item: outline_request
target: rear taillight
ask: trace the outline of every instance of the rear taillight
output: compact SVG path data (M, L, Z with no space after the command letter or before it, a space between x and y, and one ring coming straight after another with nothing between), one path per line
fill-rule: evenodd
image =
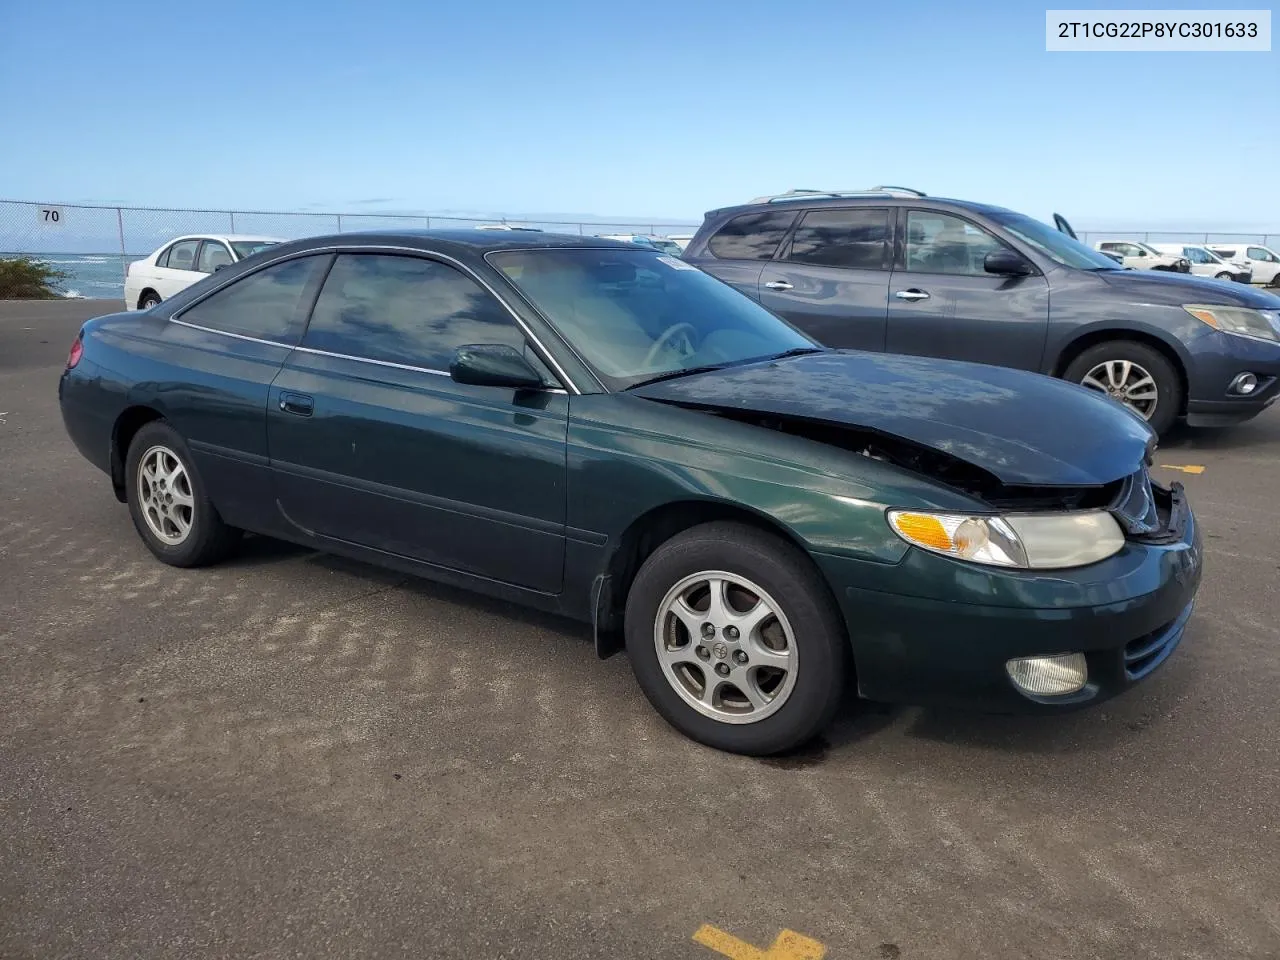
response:
M67 369L74 368L80 360L83 352L82 335L77 336L71 347L67 361Z

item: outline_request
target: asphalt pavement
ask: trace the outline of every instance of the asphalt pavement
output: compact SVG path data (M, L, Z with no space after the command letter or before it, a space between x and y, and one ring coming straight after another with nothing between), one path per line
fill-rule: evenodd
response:
M1181 649L1150 681L1098 709L1061 718L1014 718L850 704L823 741L794 756L765 762L713 752L668 729L638 692L624 656L598 662L582 626L268 540L250 539L237 560L187 572L160 565L144 548L105 479L66 440L56 404L56 382L79 321L117 306L108 302L0 303L0 958L406 957L421 958L974 958L1280 958L1280 510L1280 410L1229 431L1183 433L1161 446L1159 474L1184 481L1208 537L1201 599Z

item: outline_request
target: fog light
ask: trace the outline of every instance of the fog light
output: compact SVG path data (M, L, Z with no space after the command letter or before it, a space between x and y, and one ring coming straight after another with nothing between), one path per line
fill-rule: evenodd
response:
M1229 387L1229 392L1236 393L1242 395L1248 395L1255 391L1258 385L1258 380L1257 376L1251 373L1241 373L1234 378Z
M1010 659L1005 667L1012 681L1024 692L1037 695L1063 695L1073 693L1083 688L1087 680L1087 666L1085 657L1080 652L1050 656Z

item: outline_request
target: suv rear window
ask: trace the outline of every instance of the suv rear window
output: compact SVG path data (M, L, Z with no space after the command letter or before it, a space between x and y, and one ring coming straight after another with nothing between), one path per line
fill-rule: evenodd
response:
M712 255L720 259L768 260L772 258L795 217L795 211L767 211L740 215L727 222L708 242L708 248Z

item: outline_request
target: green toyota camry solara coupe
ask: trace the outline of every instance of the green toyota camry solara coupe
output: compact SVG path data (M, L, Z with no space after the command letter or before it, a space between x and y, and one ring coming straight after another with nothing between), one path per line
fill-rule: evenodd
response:
M219 271L155 307L88 320L73 343L59 389L64 425L80 452L108 475L145 545L164 563L191 568L223 559L247 530L473 589L591 623L598 656L625 649L641 688L662 716L686 735L723 750L765 755L794 748L821 731L847 693L881 701L965 705L996 712L1055 711L1096 703L1151 675L1181 642L1201 577L1201 535L1181 487L1150 480L1154 435L1138 417L1107 397L1042 375L960 362L825 349L736 290L676 258L632 244L536 232L408 232L334 235L280 244ZM804 291L820 310L824 289Z

